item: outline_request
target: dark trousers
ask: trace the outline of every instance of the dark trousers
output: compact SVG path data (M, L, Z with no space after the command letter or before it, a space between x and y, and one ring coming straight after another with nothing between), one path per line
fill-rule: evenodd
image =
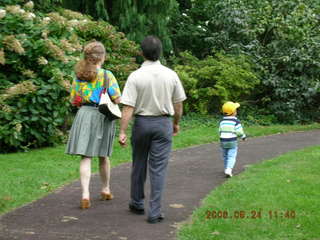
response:
M144 208L144 186L147 174L147 166L149 170L151 192L150 193L150 198L148 216L150 218L154 218L159 216L161 212L161 198L164 186L167 167L172 145L172 138L173 128L171 119L168 117L149 117L137 116L135 119L132 131L132 137L131 141L132 145L132 157L133 161L131 177L131 204L132 204L139 208Z

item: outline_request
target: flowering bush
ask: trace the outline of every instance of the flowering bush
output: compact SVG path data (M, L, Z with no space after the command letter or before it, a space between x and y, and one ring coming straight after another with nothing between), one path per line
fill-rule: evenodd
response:
M35 147L47 146L61 141L62 134L61 129L70 110L70 105L68 100L70 84L73 78L73 65L79 60L83 44L93 39L103 42L107 50L107 59L104 66L113 72L121 83L125 80L130 71L137 67L133 58L138 54L137 47L133 42L127 40L123 34L115 31L114 27L105 22L93 22L89 17L67 10L45 14L33 11L33 3L30 1L23 6L17 5L10 5L0 8L0 146L0 152L7 152Z

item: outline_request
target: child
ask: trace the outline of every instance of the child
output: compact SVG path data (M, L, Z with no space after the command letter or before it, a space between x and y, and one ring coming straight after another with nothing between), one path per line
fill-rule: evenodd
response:
M223 103L222 110L224 116L219 125L220 141L221 149L222 153L222 157L224 161L224 165L225 173L226 177L232 177L232 170L234 166L236 161L237 151L237 137L241 137L243 141L247 138L243 130L242 126L240 122L236 117L237 113L237 108L239 108L241 104L228 101L224 105Z

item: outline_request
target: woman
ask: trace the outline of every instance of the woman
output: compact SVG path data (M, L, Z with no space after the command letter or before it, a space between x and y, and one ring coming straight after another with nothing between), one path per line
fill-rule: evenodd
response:
M72 105L80 107L77 113L71 128L66 150L66 153L81 156L80 169L80 178L82 190L82 198L80 204L80 209L86 209L90 207L90 199L89 186L91 174L91 160L94 156L99 158L99 170L102 184L101 195L101 200L111 200L113 196L110 190L110 161L108 157L111 155L115 132L114 121L110 121L102 114L98 110L98 106L101 94L103 90L107 89L109 95L114 102L118 104L120 101L121 93L117 81L111 72L101 68L105 60L105 49L102 43L95 41L88 44L84 47L84 58L77 63L75 70L77 78L73 82L71 92L71 101ZM110 85L106 86L108 78Z

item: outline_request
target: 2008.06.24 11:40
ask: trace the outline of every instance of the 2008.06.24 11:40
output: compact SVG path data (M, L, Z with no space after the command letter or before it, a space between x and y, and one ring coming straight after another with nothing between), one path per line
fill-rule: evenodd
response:
M267 213L268 214L263 214L263 212L260 208L259 210L250 210L252 211L244 210L236 210L232 211L224 210L208 210L207 209L205 218L208 219L260 219L263 217L267 217L270 219L276 219L280 218L287 219L292 219L296 217L296 212L293 210L270 210L266 211Z

